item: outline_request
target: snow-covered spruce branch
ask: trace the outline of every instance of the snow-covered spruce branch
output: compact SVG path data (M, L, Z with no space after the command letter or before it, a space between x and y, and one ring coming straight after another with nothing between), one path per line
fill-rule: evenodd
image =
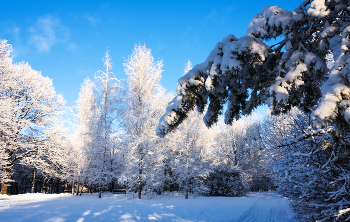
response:
M224 108L224 104L228 103L224 121L228 124L242 115L250 114L256 107L262 104L268 104L275 114L288 112L293 105L308 113L314 112L314 122L318 127L335 121L337 112L347 120L348 118L348 110L347 100L341 94L349 95L350 85L344 84L348 68L345 62L348 56L347 51L350 25L347 19L340 19L339 17L348 17L348 8L347 3L342 1L326 1L314 0L310 1L304 1L293 11L282 10L276 6L267 6L259 13L255 15L248 27L246 35L238 39L234 35L229 35L216 45L209 55L204 63L195 66L185 75L179 79L177 90L178 94L168 106L165 114L158 123L157 134L163 136L178 127L190 111L196 106L201 113L208 104L204 121L208 127L216 123ZM278 36L282 36L285 38L275 50L264 41ZM330 73L326 65L326 56L330 50L333 54L336 62ZM285 48L284 53L279 49Z

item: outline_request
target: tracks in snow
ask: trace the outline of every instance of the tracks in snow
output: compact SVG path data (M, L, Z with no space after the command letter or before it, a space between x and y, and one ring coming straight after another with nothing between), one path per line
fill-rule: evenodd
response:
M253 221L262 222L296 222L293 218L294 215L290 208L288 204L288 200L280 197L277 193L271 192L267 193L265 192L263 193L255 193L251 194L251 198L256 198L252 206L247 209L241 216L238 221L245 222L255 222Z

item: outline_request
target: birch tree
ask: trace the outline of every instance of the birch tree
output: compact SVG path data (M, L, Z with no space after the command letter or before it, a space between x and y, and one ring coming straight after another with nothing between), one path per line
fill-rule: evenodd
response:
M199 176L207 174L210 170L209 165L207 161L207 150L209 143L213 138L210 134L214 134L213 131L215 129L207 129L201 120L204 116L195 111L194 111L189 114L189 116L179 128L178 130L174 132L177 136L177 143L173 151L175 158L174 162L175 168L175 174L178 182L180 186L184 186L185 195L185 199L188 199L189 192L193 190L193 186L191 187L190 183L194 184L194 179Z
M103 183L107 183L108 178L112 178L112 174L106 170L107 165L107 161L114 157L109 154L114 154L113 149L115 149L113 139L113 133L115 133L119 118L117 111L121 111L123 88L120 81L114 75L111 71L112 69L112 64L108 49L103 60L104 62L105 71L97 71L95 75L95 84L96 86L95 91L97 107L97 118L94 124L93 137L91 144L92 151L95 157L91 160L98 166L99 171L98 176L99 198L101 198L101 195Z
M94 126L97 121L97 105L96 96L94 92L95 87L95 83L93 82L87 77L81 86L78 98L76 102L76 110L70 110L73 115L73 121L71 125L74 126L74 133L68 136L67 139L66 146L69 147L69 156L67 159L69 167L69 172L66 178L67 179L72 182L73 187L72 192L74 192L74 187L75 181L77 186L76 193L77 195L78 193L79 184L81 184L81 190L90 177L90 164L92 155L90 155L91 147L94 135Z

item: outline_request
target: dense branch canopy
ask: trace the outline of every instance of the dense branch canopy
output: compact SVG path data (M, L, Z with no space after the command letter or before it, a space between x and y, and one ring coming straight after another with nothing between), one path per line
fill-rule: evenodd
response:
M350 122L350 99L350 83L348 78L349 62L348 54L350 31L349 1L341 0L305 0L293 11L287 11L275 6L267 6L259 13L254 16L248 27L246 35L240 38L230 35L226 37L214 47L204 63L197 65L185 75L178 80L177 95L168 105L165 115L161 118L157 130L158 135L163 136L178 126L187 116L189 112L196 106L201 113L208 106L204 120L205 124L209 127L216 123L226 104L225 123L230 124L242 115L250 114L258 105L267 104L271 108L274 114L285 113L295 106L308 113L313 112L315 123L319 126L332 121L338 117L344 118ZM335 64L331 70L327 69L327 57L331 52L334 56ZM265 43L271 38L282 37L282 41L275 45L270 46Z
M52 163L58 158L59 148L56 146L61 139L60 125L64 102L62 95L57 95L53 86L50 78L42 76L40 72L32 69L28 63L13 63L10 53L12 48L5 40L0 40L0 159L0 167L6 174L4 181L8 183L11 171L15 165L29 165L33 166Z

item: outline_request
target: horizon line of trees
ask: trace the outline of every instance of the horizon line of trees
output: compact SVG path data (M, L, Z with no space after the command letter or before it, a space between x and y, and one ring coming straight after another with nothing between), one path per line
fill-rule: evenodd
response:
M242 196L246 191L251 189L252 175L248 170L241 170L241 166L261 157L250 154L260 152L255 145L248 145L243 135L247 132L243 128L254 122L237 123L242 128L240 132L230 132L226 127L206 128L201 120L203 116L194 111L187 122L166 138L159 138L155 133L158 121L172 94L167 94L160 84L163 62L154 60L150 50L144 45L135 45L133 52L124 63L126 80L118 80L112 72L112 64L108 49L103 59L105 70L96 72L93 80L86 78L81 87L76 107L64 107L63 97L55 93L50 79L31 69L27 63L14 64L10 56L12 47L3 39L0 49L2 57L1 62L1 125L0 130L2 137L0 153L1 157L0 162L2 194L44 191L50 193L71 190L75 194L89 191L98 193L100 198L103 191L112 191L117 188L123 188L137 193L140 199L145 192L155 192L160 195L164 190L182 192L187 199L190 192L205 195ZM191 61L186 62L184 73L191 69ZM17 67L24 65L28 71L24 72ZM233 140L240 140L239 145L232 146ZM209 178L217 178L217 184L213 184ZM227 137L227 141L222 141L221 137ZM64 129L69 124L70 130ZM267 190L269 185L265 185Z

